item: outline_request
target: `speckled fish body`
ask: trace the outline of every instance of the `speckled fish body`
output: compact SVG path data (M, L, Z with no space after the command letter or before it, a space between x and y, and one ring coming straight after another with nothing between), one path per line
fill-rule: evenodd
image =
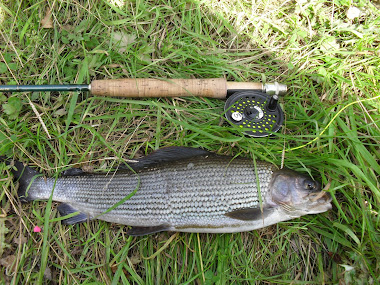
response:
M162 149L130 166L133 170L125 170L106 175L77 173L56 179L35 176L27 191L19 191L25 200L48 199L53 191L52 200L62 202L59 211L64 215L79 211L78 215L67 219L66 223L70 224L96 218L101 220L133 226L129 233L133 235L141 235L165 230L174 231L219 233L247 231L260 228L307 214L323 212L331 208L330 199L325 197L313 202L312 199L319 190L319 185L311 179L289 170L278 170L271 164L257 161L255 165L252 159L218 156L202 150L178 147ZM21 182L20 189L24 187Z

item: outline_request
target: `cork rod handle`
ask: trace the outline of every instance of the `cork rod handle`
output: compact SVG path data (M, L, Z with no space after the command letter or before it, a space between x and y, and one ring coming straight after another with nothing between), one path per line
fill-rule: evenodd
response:
M227 94L227 84L226 80L222 78L210 79L141 79L128 79L106 80L96 80L91 83L91 94L101 96L133 97L166 97L189 96L198 96L216 98L225 98Z

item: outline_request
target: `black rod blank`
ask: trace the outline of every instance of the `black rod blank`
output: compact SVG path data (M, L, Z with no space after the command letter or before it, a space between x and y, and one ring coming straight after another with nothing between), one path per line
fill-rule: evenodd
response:
M0 85L0 92L41 92L62 91L90 91L90 85L86 84L66 84L62 85Z

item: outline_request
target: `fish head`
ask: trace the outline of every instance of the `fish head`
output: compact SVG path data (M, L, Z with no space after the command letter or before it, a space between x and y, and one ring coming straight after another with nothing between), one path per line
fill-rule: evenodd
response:
M331 201L331 194L321 190L321 184L309 177L287 169L282 169L274 172L270 186L270 196L268 201L271 206L280 207L291 216L297 217L308 214L315 214L324 212L332 208Z

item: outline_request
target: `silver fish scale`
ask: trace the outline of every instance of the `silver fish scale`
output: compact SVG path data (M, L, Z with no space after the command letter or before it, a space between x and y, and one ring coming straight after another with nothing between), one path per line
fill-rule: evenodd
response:
M264 200L273 172L273 165L263 162L257 162L256 174L251 160L242 158L233 158L210 155L206 157L196 157L189 159L142 170L135 174L118 174L105 176L95 175L76 177L66 177L58 179L54 193L53 200L69 203L80 211L98 215L105 211L138 188L137 192L123 204L112 211L98 218L133 225L139 221L148 221L153 225L165 223L180 226L206 224L215 219L222 219L225 213L242 208L255 207L259 205L259 195L257 189L256 175L259 177L261 194ZM32 184L32 188L42 187L51 191L52 179L45 180L41 179Z
M256 175L253 168L253 161L245 159L240 159L227 162L223 165L216 166L215 162L206 163L199 167L198 171L190 174L192 179L186 180L179 184L175 181L170 188L174 190L171 191L169 197L171 212L169 217L173 224L179 225L184 224L196 224L201 219L209 222L213 219L219 219L223 217L225 213L238 209L258 206L259 202L256 179ZM257 174L260 181L260 188L263 198L266 195L272 172L271 166L264 163L258 163ZM189 164L186 169L182 169L183 172L189 172Z

